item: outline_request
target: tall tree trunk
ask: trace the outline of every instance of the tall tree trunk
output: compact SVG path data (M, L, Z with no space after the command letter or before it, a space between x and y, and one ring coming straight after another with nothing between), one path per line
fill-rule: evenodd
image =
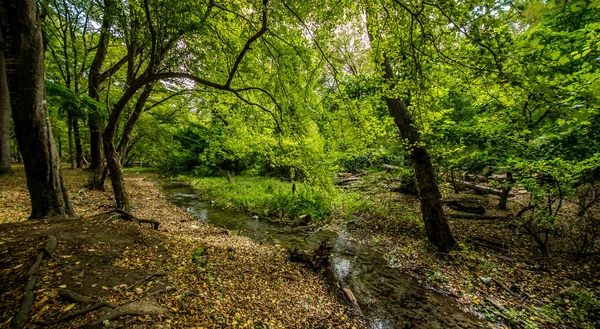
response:
M12 173L10 162L10 127L9 123L11 110L10 105L9 93L6 78L4 53L0 48L0 175L7 175ZM2 39L0 33L0 40Z
M119 116L122 112L124 107L135 92L135 88L129 87L125 94L115 106L102 136L105 156L110 175L112 185L117 207L126 211L130 211L131 206L125 184L122 166L122 160L130 140L130 135L145 106L153 88L153 84L147 84L138 99L134 111L127 123L118 150L114 145L113 141L116 131Z
M446 220L441 200L441 194L437 185L435 172L429 154L421 142L421 137L412 115L404 101L396 97L391 97L386 94L385 98L389 113L393 119L405 144L405 148L409 155L415 173L421 206L422 216L428 241L440 251L445 252L458 248L456 241L453 236ZM383 57L383 74L385 85L394 86L396 78L392 67L385 51ZM372 45L373 37L367 24L367 33ZM367 10L367 21L369 21L369 14Z
M75 144L76 156L76 164L77 168L82 168L83 164L83 153L81 140L79 123L77 118L75 116L72 123L73 125L73 131Z
M386 101L389 112L399 130L400 134L406 145L415 173L421 206L422 214L426 233L428 240L442 252L446 252L456 248L457 244L451 232L448 224L446 220L441 200L441 195L436 181L436 177L430 157L427 151L421 142L420 134L410 113L405 103L399 99L386 96ZM388 58L384 54L384 77L386 83L393 83L394 79L393 71Z
M73 117L69 112L67 121L68 127L69 157L70 159L71 169L75 169L76 166L74 153L73 150L74 149L73 142Z
M37 0L2 0L0 10L0 14L2 25L2 34L6 45L5 56L8 87L16 135L23 159L31 201L32 209L30 219L58 216L70 216L74 214L72 210L62 175L60 162L56 150L46 106L44 79L44 52Z
M104 12L97 49L95 56L90 67L88 86L88 95L95 100L99 100L99 91L102 80L102 66L106 58L111 34L110 29L112 27L115 5L114 0L104 0ZM90 132L90 150L91 156L90 165L90 169L95 170L101 166L102 162L102 120L97 113L90 113L88 120L88 124Z

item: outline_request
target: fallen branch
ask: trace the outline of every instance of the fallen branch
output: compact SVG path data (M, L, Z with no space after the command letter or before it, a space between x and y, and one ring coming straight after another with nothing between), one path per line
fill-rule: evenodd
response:
M342 280L338 280L339 285L347 300L351 305L354 310L360 315L362 315L362 312L356 298L355 297L351 290Z
M445 295L454 298L459 298L461 297L451 292L434 288L432 287L426 286L424 287L426 290L430 290L435 292L439 294Z
M350 182L357 181L361 179L360 177L348 177L350 178L339 179L336 183L336 185L342 185L346 184Z
M463 182L461 185L466 188L468 188L484 194L491 194L499 196L501 196L504 192L500 190L497 190L493 188L474 184ZM510 197L514 197L515 195L509 192L508 196Z
M472 244L478 245L478 246L495 250L502 251L507 250L502 247L499 247L495 245L488 244L484 242L478 241L474 239L470 238L467 238L466 241Z
M494 278L492 278L492 281L498 286L509 293L511 295L518 298L522 298L520 296L511 290L501 282Z
M481 206L469 206L461 204L457 201L455 200L447 203L448 206L452 209L458 211L477 214L483 215L486 211L485 207Z
M487 297L485 300L501 312L497 313L501 318L510 323L515 322L519 324L524 328L527 327L527 323L525 321L518 319L514 318L512 319L504 314L510 312L505 308L497 301L491 297Z

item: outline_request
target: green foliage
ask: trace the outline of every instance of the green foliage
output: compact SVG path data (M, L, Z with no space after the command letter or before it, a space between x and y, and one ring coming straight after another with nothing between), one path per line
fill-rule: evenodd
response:
M296 183L296 191L292 194L292 187L293 183L285 182L272 178L245 176L235 176L229 184L226 178L215 177L211 178L200 178L192 179L192 183L195 189L204 194L208 198L215 200L219 205L229 207L281 221L294 222L302 215L309 215L314 220L321 220L331 213L332 201L335 196L326 191L315 188L305 184Z
M582 328L595 328L600 318L600 299L590 291L576 287L565 290L550 303L540 308L540 312L557 323L563 323L576 326Z

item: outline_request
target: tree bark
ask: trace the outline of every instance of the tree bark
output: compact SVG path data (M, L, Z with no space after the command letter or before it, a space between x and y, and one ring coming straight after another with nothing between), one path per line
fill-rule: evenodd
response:
M77 118L75 116L72 123L73 125L73 131L75 144L76 156L76 164L77 168L82 168L83 164L83 153L81 140L79 123Z
M113 23L114 9L115 4L113 0L104 0L104 12L98 44L96 53L89 70L88 91L88 95L95 100L99 100L99 93L100 85L104 79L101 72L103 64L106 58L109 43L111 35L110 29ZM98 114L90 113L88 120L88 124L90 132L90 169L95 170L101 166L102 160L102 138L101 134L102 128L102 121Z
M10 105L9 94L6 77L4 54L3 50L0 48L0 175L7 175L12 173L10 162L10 113L11 109ZM0 40L2 40L2 35L0 32Z
M406 144L405 146L410 157L415 173L421 206L423 220L427 237L430 243L437 247L439 251L447 252L453 249L457 248L457 244L451 232L442 207L441 195L436 181L436 177L430 157L427 151L421 142L420 134L410 113L405 103L399 99L386 96L386 103L390 114L399 130L401 136ZM384 54L384 77L386 83L392 83L394 79L393 71L388 58Z
M56 150L46 106L44 78L44 52L37 0L5 0L1 2L0 13L2 25L2 35L6 44L5 55L7 78L10 100L17 139L23 159L32 208L30 219L58 216L69 216L74 215L62 175L60 162Z
M69 155L71 167L71 169L75 169L76 166L74 153L73 151L74 147L73 142L73 117L69 112L68 114L67 122L68 128L68 137L69 151Z

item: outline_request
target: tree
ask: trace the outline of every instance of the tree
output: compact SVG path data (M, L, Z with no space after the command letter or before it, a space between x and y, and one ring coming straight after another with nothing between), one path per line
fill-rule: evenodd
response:
M428 240L442 252L446 252L458 247L447 223L442 205L441 196L430 156L422 141L419 131L405 101L395 94L403 92L394 91L398 80L385 50L380 56L383 63L379 63L383 72L383 82L388 89L384 91L385 99L390 115L393 119L398 129L414 169L418 189L423 221ZM371 16L367 11L367 27L370 40L372 44L375 36L371 33L373 22L369 20Z
M11 111L10 104L8 87L6 79L5 64L4 53L3 49L0 49L0 176L9 174L12 172L10 164L10 109ZM0 30L0 40L3 40L2 35Z
M60 160L56 151L46 105L44 81L44 52L40 19L37 1L33 0L9 0L3 1L0 10L3 40L6 44L5 57L8 87L16 136L24 162L32 208L30 219L58 216L69 216L74 215L62 176Z

